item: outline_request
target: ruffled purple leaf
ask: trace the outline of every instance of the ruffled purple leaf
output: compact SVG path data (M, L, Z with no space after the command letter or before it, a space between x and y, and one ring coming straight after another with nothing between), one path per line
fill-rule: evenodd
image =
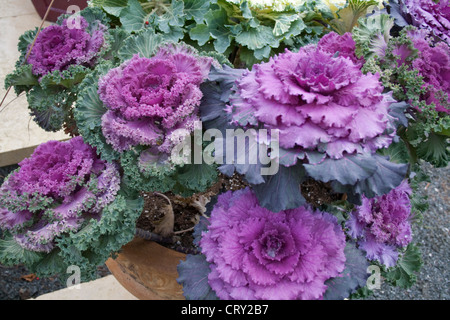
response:
M325 152L330 159L341 159L347 154L361 154L365 152L373 152L390 144L395 133L392 117L388 113L389 107L394 101L390 94L383 93L384 88L379 80L379 75L363 74L360 69L361 61L355 61L354 42L349 34L342 36L335 34L329 34L316 46L308 46L300 49L298 53L286 52L272 58L266 63L255 65L251 71L246 71L236 83L235 93L230 96L230 107L225 110L232 115L232 120L236 125L247 128L254 127L279 130L280 147L288 150ZM342 56L335 54L338 47L344 47Z
M396 2L391 1L391 7L394 8L394 13L396 18L396 22L403 26L407 23L428 31L436 37L450 45L450 38L449 34L450 28L450 8L448 0L432 1L434 0L400 0Z

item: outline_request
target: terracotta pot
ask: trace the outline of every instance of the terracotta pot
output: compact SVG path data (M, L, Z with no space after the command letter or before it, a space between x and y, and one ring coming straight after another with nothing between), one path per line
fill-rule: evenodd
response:
M124 246L116 259L109 258L106 262L107 267L118 281L131 293L139 299L144 300L184 300L182 286L176 282L176 278L178 277L177 266L181 260L185 260L186 255L162 246L152 241L145 240L140 238L136 238L132 241Z
M52 22L56 22L57 18L62 14L67 13L68 6L74 5L78 6L81 10L87 7L87 0L55 0L49 13L47 17L46 21ZM47 10L52 0L32 0L33 5L42 19L44 17Z

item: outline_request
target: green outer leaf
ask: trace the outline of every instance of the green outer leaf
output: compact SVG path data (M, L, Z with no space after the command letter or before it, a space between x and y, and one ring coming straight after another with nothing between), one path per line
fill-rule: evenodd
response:
M218 172L215 166L209 165L204 163L202 164L189 164L185 165L177 170L177 174L175 178L177 183L174 187L174 192L183 196L189 196L196 192L204 192L209 187L216 181L218 176Z
M90 71L89 69L83 66L79 65L72 65L66 70L62 71L56 70L41 77L40 84L44 89L48 87L57 86L61 86L67 89L69 89L81 83L84 78Z
M27 250L22 247L14 240L12 236L7 235L4 239L0 239L0 263L6 266L13 266L19 264L33 265L40 260L43 256L43 254Z
M389 160L396 163L407 163L411 161L407 146L403 140L400 140L400 141L396 143L392 143L388 148L378 150L379 155L387 156L391 159Z
M397 263L397 266L388 271L385 276L388 281L397 286L404 288L408 288L412 286L416 281L416 277L415 273L420 271L422 266L423 262L420 251L418 247L411 243L410 243L404 253L399 259Z
M5 87L6 89L13 86L17 95L24 91L28 91L34 86L39 84L38 78L32 73L32 66L28 64L21 66L17 67L12 73L7 75L5 81Z
M119 159L119 153L112 148L109 144L107 144L101 130L101 118L107 110L100 99L98 93L98 79L109 71L113 66L112 62L106 61L97 66L93 73L89 74L80 85L76 106L73 112L80 133L83 137L84 141L97 149L97 152L103 160L111 161Z
M424 141L417 147L417 155L421 158L437 167L445 167L450 160L449 141L449 137L431 133L430 133L429 137Z
M18 67L24 64L26 55L29 47L34 40L38 30L37 26L34 30L31 30L27 31L19 37L18 49L21 54L20 58L19 59L16 63L16 67Z
M108 43L110 44L105 54L102 58L106 60L113 60L114 62L118 62L119 58L118 54L119 50L123 47L125 40L130 36L127 32L120 28L115 28L117 29L110 29L108 30L108 34L106 35Z
M33 117L33 120L42 128L47 131L53 131L53 132L61 130L64 123L66 121L70 111L69 111L76 98L77 97L69 92L71 91L62 90L58 87L53 87L44 89L40 86L36 86L27 93L27 100L29 104L30 113Z
M229 23L227 13L225 10L221 9L219 10L210 11L206 14L205 19L206 19L210 34L214 39L214 46L216 50L220 53L224 53L228 48L231 44L232 34L230 30L227 26Z
M139 152L143 148L137 148L124 152L121 156L121 165L124 171L124 175L123 180L125 185L130 189L151 192L155 191L164 192L172 190L176 182L172 177L173 169L170 165L166 168L162 166L158 166L158 171L155 170L150 172L142 172L139 166Z
M185 15L183 11L184 7L184 2L180 0L172 0L171 6L170 6L168 11L167 11L162 15L156 17L155 21L161 31L165 33L171 33L171 27L183 27L185 19Z
M129 0L91 0L90 2L90 6L102 8L104 11L118 18L120 14L123 9L127 7L128 1Z
M144 11L139 1L135 0L129 0L127 7L121 10L119 17L123 28L128 32L138 31L144 27L145 23L148 19L149 15Z
M283 14L272 12L274 13L270 13L270 14L273 18L275 22L275 25L273 29L273 34L278 37L286 33L291 29L291 23L297 20L302 20L299 14Z
M370 6L377 5L377 2L373 0L349 0L348 5L344 8L337 11L337 18L330 22L332 29L341 35L347 32L352 32L352 30L357 24L359 19L365 14L367 10Z
M204 44L209 41L211 37L208 26L205 24L199 24L192 28L189 32L189 36L190 36L192 40L196 40L200 46L206 45Z
M136 54L140 54L141 57L145 57L150 58L155 54L158 47L164 40L161 35L157 34L151 29L145 29L133 36L126 39L121 49L119 50L118 55L122 61L130 59Z
M265 26L261 25L255 28L249 28L248 30L244 30L236 36L236 42L244 46L246 46L251 50L261 49L267 46L272 47L276 47L278 43L272 32L272 28Z
M203 23L205 15L209 10L211 5L210 0L184 0L184 12L186 15L186 19L189 20L194 19L197 24Z

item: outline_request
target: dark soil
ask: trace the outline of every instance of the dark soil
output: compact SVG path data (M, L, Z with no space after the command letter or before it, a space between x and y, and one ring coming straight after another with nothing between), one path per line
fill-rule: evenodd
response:
M303 196L310 205L317 208L324 204L333 202L341 200L345 200L346 196L347 195L343 194L335 193L332 189L330 183L325 183L320 181L316 181L311 179L309 179L301 184L301 191Z
M182 197L169 192L163 194L157 193L143 193L144 203L144 208L142 213L137 222L138 235L141 233L144 237L157 242L165 246L178 251L186 253L195 253L197 249L193 243L194 238L193 235L195 225L198 223L201 215L206 213L208 204L215 195L229 190L233 191L247 187L247 183L238 174L232 177L228 177L221 175L218 182L206 191L201 193L197 193L190 197ZM168 235L163 232L158 232L158 226L167 222L168 217L165 215L170 215L171 211L168 206L173 210L173 229Z

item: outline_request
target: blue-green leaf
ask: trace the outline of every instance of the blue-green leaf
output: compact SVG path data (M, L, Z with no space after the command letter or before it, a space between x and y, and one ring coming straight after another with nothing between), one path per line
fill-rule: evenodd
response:
M345 249L346 262L344 271L338 276L325 282L328 287L324 295L324 300L342 300L347 298L359 288L364 287L369 276L367 272L369 264L364 254L361 250L357 249L354 243L348 242Z
M184 12L186 15L186 19L189 20L194 19L196 23L200 24L201 23L203 22L206 14L209 10L210 8L210 0L184 0Z
M138 0L129 0L127 7L121 10L120 15L120 20L124 29L129 32L137 31L141 29L145 26L145 21L148 21L148 16L142 7Z
M209 31L209 27L205 24L198 24L188 32L192 40L196 40L200 46L202 46L207 42L210 40L211 36Z
M300 189L300 185L306 177L304 167L300 164L290 167L280 166L277 174L273 175L264 176L264 183L253 185L251 186L261 206L266 208L274 212L279 212L283 210L291 209L299 207L305 204L306 201L302 195Z
M118 56L124 61L132 58L136 54L140 54L141 57L145 57L150 58L155 54L158 47L163 41L163 37L161 35L157 34L151 29L145 29L133 36L126 39L123 46L119 51Z
M186 259L185 261L181 261L177 268L179 276L177 280L183 287L183 293L187 300L216 300L218 299L216 295L209 285L208 280L208 275L210 271L209 265L204 255L187 255Z

